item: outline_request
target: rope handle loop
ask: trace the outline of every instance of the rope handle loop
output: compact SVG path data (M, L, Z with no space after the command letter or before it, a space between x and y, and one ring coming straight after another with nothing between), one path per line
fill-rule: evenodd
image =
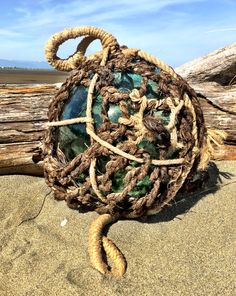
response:
M70 71L76 68L78 64L86 60L86 58L84 55L90 43L97 39L100 39L102 46L103 50L109 47L110 48L110 52L114 52L119 46L119 45L115 37L111 34L99 28L91 26L82 26L77 28L68 28L61 32L54 34L47 42L45 46L45 54L46 58L50 65L52 65L55 69L63 71ZM70 56L66 59L62 59L57 56L57 52L61 44L70 39L74 39L78 37L84 37L79 44L75 53Z

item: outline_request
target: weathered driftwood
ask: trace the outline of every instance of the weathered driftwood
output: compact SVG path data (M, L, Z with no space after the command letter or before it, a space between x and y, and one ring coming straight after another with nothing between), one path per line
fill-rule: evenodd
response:
M35 175L42 175L42 162L38 162L39 158L40 147L44 129L43 125L47 120L47 113L48 105L56 90L56 85L43 85L39 86L25 85L9 85L4 87L0 87L0 174L17 173L23 173Z
M175 69L182 77L186 79L191 86L202 96L201 101L207 125L216 128L225 130L228 134L227 143L236 145L236 43L233 44L212 52L205 56L192 61ZM224 112L209 104L211 101L214 105L218 105L222 109L228 110L228 112ZM208 99L208 103L204 98L204 97Z
M236 145L236 85L228 86L221 86L216 83L212 82L205 82L207 83L195 84L190 84L195 90L198 93L204 96L207 100L200 96L201 105L204 111L204 116L206 123L208 127L216 128L224 130L228 133L226 143ZM216 106L223 109L224 111L217 109ZM211 102L215 105L212 105L208 102Z
M49 103L51 99L55 94L57 90L57 85L21 85L0 85L0 174L18 173L22 173L34 175L43 175L42 162L40 159L40 148L44 130L43 124L47 121L47 112ZM175 70L184 77L200 95L200 100L204 113L207 126L224 130L228 132L228 137L226 141L226 145L221 148L216 156L217 159L236 159L236 116L220 110L207 102L206 98L215 104L221 107L232 111L236 111L236 86L233 82L233 78L236 73L236 44L211 53L207 56L179 67ZM230 80L232 85L229 85Z
M220 85L224 85L228 86L236 82L236 43L231 44L231 45L214 51L205 56L198 58L175 69L177 73L178 73L190 83L194 83L197 84L205 82L216 82Z

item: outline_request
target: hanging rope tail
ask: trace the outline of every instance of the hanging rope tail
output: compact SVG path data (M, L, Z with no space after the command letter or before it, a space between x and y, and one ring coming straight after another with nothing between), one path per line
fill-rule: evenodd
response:
M107 224L114 223L117 219L117 218L108 214L104 214L99 216L96 220L92 222L89 231L89 246L88 251L90 258L90 260L94 268L95 268L103 274L111 274L117 276L123 276L126 270L126 262L124 257L120 251L112 241L105 236L103 236L103 232L104 228ZM103 257L103 253L105 253L107 257L111 261L113 266L111 270L109 270L108 265L104 262Z

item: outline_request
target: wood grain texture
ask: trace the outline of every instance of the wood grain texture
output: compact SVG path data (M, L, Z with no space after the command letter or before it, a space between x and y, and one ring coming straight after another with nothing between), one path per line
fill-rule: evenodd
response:
M40 145L42 145L42 141L44 128L43 125L47 120L47 112L50 100L53 98L57 90L55 85L39 85L35 86L29 85L9 85L0 88L0 174L17 173L24 173L34 175L42 175L42 162L39 161Z
M221 107L229 111L235 112L235 114L231 114L227 112L223 112L210 104L204 98L199 98L200 100L203 111L206 124L207 127L221 129L227 132L228 136L225 143L236 145L236 85L228 86L222 86L212 82L213 83L205 82L207 83L193 84L190 83L197 93L200 93L205 96L208 100Z
M228 135L226 143L233 145L236 145L236 42L230 45L216 50L204 56L183 65L175 69L177 73L181 75L194 88L196 92L201 94L213 103L229 111L229 112L223 112L207 103L205 99L200 99L207 127L222 129L226 131Z
M179 74L190 83L216 82L221 85L229 85L233 82L236 77L236 42L230 45L216 50L202 57L193 60L175 69L178 74Z

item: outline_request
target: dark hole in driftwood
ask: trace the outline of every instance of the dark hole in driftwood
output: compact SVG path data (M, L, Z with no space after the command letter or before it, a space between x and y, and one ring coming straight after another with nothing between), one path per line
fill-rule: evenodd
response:
M226 69L225 69L217 74L218 75L212 76L208 79L210 80L206 79L208 81L216 82L223 86L227 86L231 85L236 84L236 62L234 62Z
M32 157L32 161L36 164L41 161L42 161L42 157L41 153L36 153L38 154L33 154Z

